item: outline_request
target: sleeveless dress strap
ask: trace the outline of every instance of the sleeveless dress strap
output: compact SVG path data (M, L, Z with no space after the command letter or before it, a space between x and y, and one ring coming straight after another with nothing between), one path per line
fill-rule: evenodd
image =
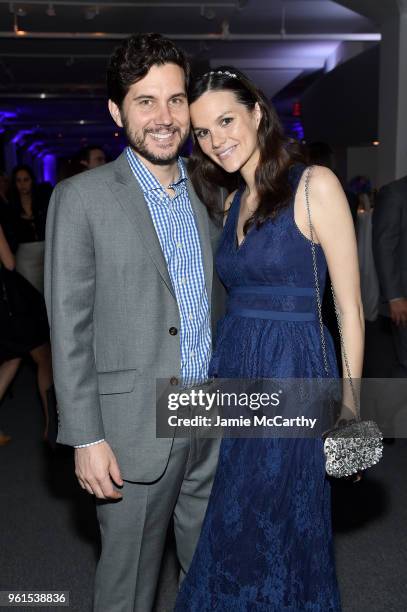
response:
M231 202L224 229L225 232L230 231L230 228L232 228L232 231L235 232L236 222L236 218L239 212L240 208L240 201L243 190L241 187L236 192Z
M289 181L293 192L292 199L292 206L294 203L296 194L302 177L307 167L305 164L299 163L292 166L289 170Z

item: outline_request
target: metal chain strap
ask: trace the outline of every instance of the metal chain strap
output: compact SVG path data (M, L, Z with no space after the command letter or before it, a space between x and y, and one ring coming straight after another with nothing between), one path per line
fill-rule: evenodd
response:
M314 232L311 217L309 198L309 185L313 166L311 166L306 170L305 183L305 197L310 235L314 277L316 293L317 306L320 330L322 352L323 356L324 368L327 376L329 376L329 369L326 346L323 320L322 317L322 303L319 284L316 251L314 239ZM331 282L331 289L338 328L343 358L345 363L346 371L356 409L358 409L358 404L356 392L353 383L347 353L345 347L340 316L334 289Z

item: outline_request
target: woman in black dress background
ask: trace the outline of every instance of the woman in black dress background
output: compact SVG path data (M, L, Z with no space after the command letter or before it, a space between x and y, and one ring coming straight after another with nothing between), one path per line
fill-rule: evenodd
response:
M23 277L16 270L16 262L15 253L17 246L16 236L18 227L15 214L11 215L3 203L0 207L0 401L2 400L7 389L14 377L21 362L21 358L29 354L37 366L37 382L44 410L45 422L44 438L48 432L48 416L47 391L53 384L51 356L49 341L49 331L44 301L42 295ZM0 444L8 442L8 436L0 435Z
M37 185L32 169L27 165L18 165L12 171L10 201L14 216L14 234L18 246L16 254L16 269L23 276L43 295L44 246L46 217L49 199L49 194L45 193L44 185Z

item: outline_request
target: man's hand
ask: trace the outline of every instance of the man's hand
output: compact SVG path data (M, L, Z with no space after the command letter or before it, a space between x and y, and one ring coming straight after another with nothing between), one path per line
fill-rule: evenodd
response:
M403 326L407 325L407 298L400 298L389 302L390 311L390 315L393 322L398 326Z
M75 449L75 473L81 487L100 499L121 499L123 495L114 489L113 483L120 487L124 484L120 474L120 470L115 456L109 444L105 441L98 444L87 447Z

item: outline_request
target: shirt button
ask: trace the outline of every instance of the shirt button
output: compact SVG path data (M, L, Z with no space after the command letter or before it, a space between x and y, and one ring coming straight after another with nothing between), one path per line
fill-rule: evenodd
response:
M174 386L178 385L179 381L177 377L173 376L172 378L171 376L170 383L173 387Z
M196 357L195 356L195 351L191 351L190 356L192 358Z
M192 321L194 317L193 316L191 312L188 317L190 321L191 320Z
M188 284L187 283L187 281L185 277L182 277L181 279L181 283L184 285Z
M179 242L176 244L177 248L182 248L182 244L183 243Z
M176 327L170 327L169 330L170 335L174 336L177 335L178 331Z

